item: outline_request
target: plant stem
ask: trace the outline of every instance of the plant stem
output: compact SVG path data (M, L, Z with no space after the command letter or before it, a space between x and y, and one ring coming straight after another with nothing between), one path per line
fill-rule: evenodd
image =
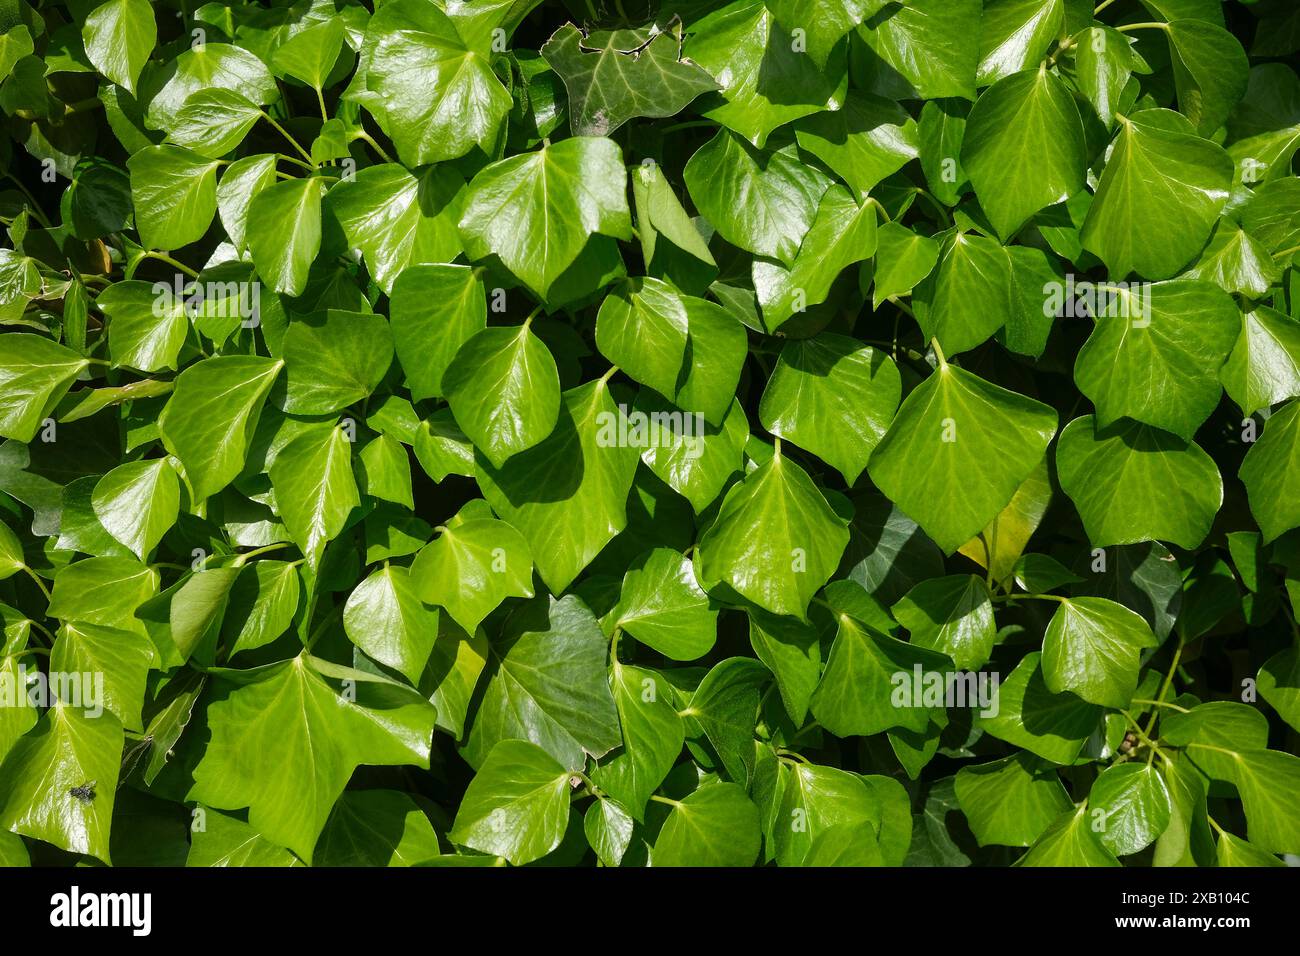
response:
M22 567L24 571L31 579L42 593L48 605L52 597L51 593L41 578L29 567L24 564Z
M1165 695L1171 686L1174 674L1178 667L1184 646L1184 641L1180 631L1178 635L1178 644L1175 650L1170 666L1155 700L1156 702L1163 703ZM1153 711L1149 718L1145 732L1149 735L1157 719L1157 712Z
M200 273L173 258L166 252L153 250L146 252L145 256L168 264L178 269L192 278L198 278Z
M387 163L395 162L391 156L366 132L362 130L354 137L365 142Z
M249 560L260 555L284 548L289 546L289 542L278 542L238 555L233 563L237 567L241 567Z
M1119 26L1115 28L1118 32L1123 32L1125 33L1143 29L1155 29L1168 30L1168 24L1161 22L1144 22L1142 23L1130 24Z
M288 132L286 129L265 111L261 111L262 117L287 140L302 157L310 164L308 168L313 169L315 168L310 155Z

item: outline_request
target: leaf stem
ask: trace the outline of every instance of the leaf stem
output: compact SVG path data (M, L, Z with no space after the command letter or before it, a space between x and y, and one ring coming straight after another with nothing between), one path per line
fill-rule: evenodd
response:
M1178 667L1185 644L1180 630L1178 637L1178 644L1173 655L1170 666L1158 693L1154 702L1163 703L1165 695L1171 686L1174 674ZM1153 711L1149 718L1145 731L1146 734L1150 734L1157 719L1157 712Z
M931 346L934 351L939 364L940 369L945 369L948 364L942 349L936 337L932 337L930 341Z
M1171 703L1157 700L1133 698L1131 702L1135 704L1140 704L1168 708L1183 713L1191 713L1188 709Z
M310 155L288 132L285 128L265 111L260 111L263 118L287 140L309 165L306 168L314 170L315 166Z
M387 163L391 163L395 162L391 156L383 149L378 142L365 131L361 130L354 138L359 139L365 142Z
M717 123L711 120L704 119L696 120L686 121L670 125L662 129L661 133L665 135L671 133L694 128L713 127L717 127Z
M1163 22L1144 22L1124 25L1114 28L1119 32L1125 33L1143 29L1154 29L1169 30L1168 24Z
M1093 10L1093 16L1096 17L1101 12L1117 1L1115 0L1104 0Z
M48 605L52 598L51 592L47 587L44 582L31 568L24 564L22 567L23 571L28 575L42 593Z
M289 546L289 542L276 542L260 548L255 549L249 552L237 555L233 563L234 567L242 567L247 561L260 555L284 548Z
M145 253L145 257L154 259L170 265L178 269L192 278L199 278L200 273L173 258L166 252L154 250Z
M649 797L651 801L662 803L675 808L681 805L681 801L659 795L660 794L653 794Z

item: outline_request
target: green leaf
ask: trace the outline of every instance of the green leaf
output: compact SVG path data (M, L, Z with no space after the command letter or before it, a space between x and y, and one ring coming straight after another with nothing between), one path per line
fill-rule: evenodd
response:
M700 539L698 556L701 581L708 588L718 581L726 581L738 593L772 613L804 617L813 595L831 577L848 542L847 522L836 512L800 465L779 452L728 491L716 519Z
M1245 52L1235 37L1221 26L1199 19L1173 19L1164 28L1168 40L1180 111L1187 117L1202 135L1208 135L1222 125L1235 105L1246 94L1249 65Z
M1251 512L1263 533L1265 543L1272 541L1291 528L1300 526L1300 507L1293 492L1297 474L1295 463L1300 453L1300 405L1293 401L1270 417L1259 440L1248 451L1238 473L1247 490Z
M711 424L720 424L732 403L746 348L746 331L727 310L707 300L681 294L665 283L649 277L628 281L606 298L597 315L596 342L602 354L630 377L660 393L682 410L701 413Z
M292 563L260 559L241 572L231 588L227 610L222 624L222 638L230 648L230 657L244 650L252 650L272 642L287 630L299 606L302 588L297 569Z
M581 769L588 754L598 758L621 743L618 720L608 682L606 664L608 643L591 611L575 595L557 599L540 596L517 609L489 655L487 684L465 744L465 754L471 765L480 765L497 742L517 738L533 741L570 769Z
M1229 220L1221 218L1197 262L1183 274L1185 278L1199 279L1216 284L1227 292L1257 298L1262 297L1280 277L1280 270L1270 256L1266 246Z
M258 194L276 182L276 156L269 154L262 154L237 159L226 168L217 187L216 198L220 220L236 249L242 254L246 247L246 232L249 209L253 198Z
M414 265L403 270L391 288L390 321L395 351L415 401L444 395L443 379L459 348L476 333L486 328L486 296L483 281L473 268L461 265Z
M952 553L987 526L1003 508L1041 460L1056 429L1056 413L1045 405L987 382L962 369L944 363L905 399L887 433L873 453L867 469L874 483L925 530L945 552Z
M540 444L510 459L498 470L480 451L474 466L483 494L495 512L524 535L542 579L553 592L562 592L627 523L626 503L638 462L637 449L601 439L616 431L619 413L605 382L598 380L563 393L556 429Z
M149 147L134 154L126 163L130 172L132 198L141 242L150 249L170 250L185 246L201 238L208 229L216 210L216 178L217 162L176 146L163 145Z
M277 73L293 77L319 90L324 86L340 54L345 36L345 27L342 19L329 19L301 30L290 37L276 48L270 63Z
M392 565L375 571L353 590L344 608L343 625L349 639L373 659L399 672L413 684L417 683L431 654L438 631L438 610L422 601L407 569Z
M918 234L894 221L881 226L877 233L873 297L873 308L877 308L890 297L908 294L931 273L939 259L940 245L935 239Z
M186 867L294 867L304 865L291 852L266 840L252 827L237 818L204 807L204 828L193 833L185 863Z
M1082 597L1061 600L1044 636L1042 668L1047 687L1054 693L1071 692L1085 701L1115 708L1128 707L1137 685L1141 651L1158 646L1158 642L1141 616L1118 603L1100 598Z
M327 663L306 655L251 671L221 672L215 695L206 711L212 736L195 771L191 799L223 809L249 808L249 823L271 841L287 847L309 864L320 833L352 773L359 764L428 766L435 709L417 693L385 679ZM342 680L347 693L339 694L335 682Z
M472 634L483 620L508 597L533 598L531 553L523 536L506 522L488 516L468 518L438 529L441 534L420 551L411 565L411 583L424 601L444 607L466 632Z
M1136 762L1111 766L1101 773L1093 784L1088 799L1088 809L1099 829L1100 841L1115 855L1124 856L1136 853L1156 840L1169 825L1172 811L1171 797L1164 777L1151 765ZM1096 811L1101 811L1099 820Z
M463 180L455 173L436 167L417 178L400 165L391 163L359 170L353 179L341 182L326 195L326 206L338 220L350 247L361 250L375 282L387 293L393 295L395 282L408 265L449 261L460 252L460 242L456 224L461 212Z
M872 92L895 99L949 97L975 98L977 68L980 62L981 4L978 0L913 0L906 4L887 4L867 20L858 32L871 54L864 59L865 86Z
M910 590L907 595L892 607L893 616L909 631L909 642L948 655L958 669L977 670L988 661L997 638L997 632L989 590L983 579L973 575L953 575L922 582Z
M473 334L458 350L444 373L442 385L458 424L474 444L497 469L515 455L538 445L555 431L561 400L559 375L551 352L526 322L518 327L487 327Z
M220 89L205 89L191 95L177 114L167 136L173 143L207 157L218 158L228 153L240 144L262 115L260 108L238 92Z
M7 332L0 341L0 436L29 443L36 435L46 417L64 396L74 381L89 364L85 358L43 336L29 333Z
M317 565L326 544L341 532L353 508L361 505L351 462L351 443L340 426L322 433L309 432L295 438L279 452L269 471L278 509L290 536L312 567Z
M761 148L773 130L800 117L838 107L843 101L846 77L841 53L834 56L822 71L812 56L797 50L793 36L783 28L761 0L736 0L694 23L684 53L718 81L722 90L703 96L695 106L701 113Z
M98 481L92 496L92 504L96 516L107 531L143 561L177 520L180 500L179 483L176 473L166 458L119 465Z
M121 724L110 713L95 717L60 700L43 715L34 730L18 740L0 765L0 828L49 843L69 852L90 855L110 865L109 836L124 738ZM73 795L72 789L87 788L92 797L88 802Z
M504 740L488 754L466 793L449 836L455 842L483 852L503 857L517 866L542 858L560 845L568 822L570 773L544 750L524 740Z
M135 280L125 280L107 288L96 297L94 306L108 317L109 352L115 364L147 372L176 368L179 355L190 329L184 294L177 297L173 287L165 283L151 284Z
M613 613L615 626L673 660L695 660L707 653L715 643L718 612L697 582L692 561L671 549L657 547L632 564L624 576L620 599Z
M944 237L938 267L915 293L916 315L925 335L937 338L944 352L954 354L969 350L983 343L1001 327L1015 306L1012 291L1013 274L1011 258L1006 248L991 239L959 232L950 232Z
M157 40L157 30L152 5L145 0L110 0L91 11L86 17L81 32L87 58L104 76L133 94L142 69L153 51Z
M627 808L632 818L642 821L649 798L664 780L678 758L684 741L685 727L673 704L670 687L661 674L651 670L622 664L616 661L611 666L610 683L622 732L622 749L605 758L594 774L594 780L598 787Z
M1165 279L1177 273L1201 250L1225 204L1232 181L1232 161L1221 147L1199 138L1189 120L1168 110L1143 110L1123 119L1082 229L1082 246L1105 261L1111 277L1119 280L1134 272L1148 279Z
M784 347L763 394L759 411L764 427L771 433L804 447L833 465L850 485L855 481L888 428L901 396L901 381L896 367L886 354L849 338L828 332L809 339L794 341Z
M1223 484L1213 460L1198 446L1159 429L1124 419L1109 428L1098 430L1093 416L1084 416L1065 426L1057 442L1056 463L1061 488L1073 500L1094 548L1159 540L1194 549L1204 539L1223 500Z
M258 271L276 292L297 296L305 290L309 268L320 250L322 233L321 216L322 179L315 177L278 182L258 191L249 202L246 228L247 242Z
M773 331L807 307L820 304L829 297L834 282L847 266L870 257L876 249L876 210L871 202L860 206L843 187L832 186L823 194L816 216L803 241L798 254L789 268L777 262L759 259L754 262L753 273L755 288L766 326Z
M339 411L371 394L383 378L392 361L394 351L388 323L379 315L329 309L293 318L283 341L282 357L285 365L286 389L284 409L293 414L325 414Z
M1054 768L1021 751L1013 756L988 763L962 768L955 777L955 792L961 807L980 845L1031 846L1064 812L1072 810L1072 803Z
M490 154L500 126L510 108L512 98L493 72L486 52L469 47L453 22L438 6L425 0L395 0L371 16L363 44L362 70L368 99L364 102L394 142L405 165L418 166L463 156L477 145Z
M1016 864L1020 866L1067 867L1109 867L1121 865L1101 841L1098 834L1092 829L1087 803L1060 816Z
M1261 666L1258 676L1258 689L1260 694L1287 723L1294 727L1300 726L1300 655L1294 647L1275 654Z
M992 736L1037 755L1053 763L1063 765L1073 763L1087 739L1101 722L1102 709L1070 694L1054 694L1047 688L1040 665L1041 654L1032 652L1023 657L999 688L999 711L995 715L979 717L977 725Z
M814 222L821 197L830 186L830 180L816 169L801 163L793 143L775 151L764 151L750 144L742 136L724 129L697 151L686 164L683 175L693 202L724 239L744 250L792 264L804 238Z
M917 668L923 673L944 673L951 669L951 659L931 650L892 638L842 611L836 614L838 627L822 677L811 699L811 711L820 724L836 736L870 735L894 728L902 728L924 734L935 709L919 696L922 687L914 686L913 678Z
M1287 176L1300 143L1300 79L1292 69L1280 63L1265 63L1251 69L1244 99L1238 104L1229 118L1227 149L1244 176L1248 165L1256 176L1262 169L1265 180L1276 180Z
M1114 125L1116 113L1122 109L1124 91L1133 73L1149 74L1152 69L1133 46L1135 39L1113 28L1095 22L1076 36L1075 63L1079 88L1094 108L1101 121L1109 129Z
M1242 329L1225 364L1219 371L1223 387L1245 416L1293 398L1300 397L1300 324L1285 313L1261 305L1242 317Z
M976 81L981 86L999 80L1017 72L1037 67L1046 55L1051 44L1064 33L1067 0L987 0L980 25L980 63Z
M154 659L154 650L144 635L115 628L81 623L68 623L61 628L51 653L50 666L54 672L66 674L101 675L102 685L95 688L93 706L83 690L86 717L100 719L100 711L112 714L127 730L142 731L141 709L145 701L147 676Z
M1034 67L1001 79L981 95L968 117L960 159L992 224L1003 237L1009 238L1040 209L1063 202L1083 188L1087 161L1083 127L1076 106L1064 82L1044 68ZM1060 9L1059 3L1048 5Z
M799 120L795 126L798 146L822 161L852 189L861 202L876 185L919 156L920 145L917 122L898 104L886 99L854 91L849 93L839 110L819 112ZM809 19L809 29L818 21Z
M112 627L139 627L134 620L135 610L156 592L159 582L158 572L130 557L92 557L66 566L56 575L47 616L65 621Z
M263 61L250 51L228 43L206 43L190 44L164 72L165 82L148 103L144 118L145 125L152 130L168 130L175 123L176 117L190 96L201 90L220 89L238 92L259 106L275 102L279 97L279 91L274 79Z
M712 76L680 54L680 42L669 33L660 33L631 53L618 49L616 31L585 37L575 26L566 23L547 42L539 52L563 80L568 93L571 129L578 136L605 136L636 116L663 117L675 115L701 94L719 88Z
M1103 428L1125 417L1169 431L1188 441L1219 404L1222 390L1218 375L1242 327L1237 307L1225 292L1207 283L1176 280L1133 288L1101 286L1095 290L1097 324L1075 363L1075 380L1081 392L1095 403L1097 423Z
M267 395L284 363L254 356L230 355L206 359L188 367L177 377L175 390L158 420L158 429L168 452L180 460L194 501L202 501L227 486L241 471Z
M574 137L533 152L498 161L481 170L471 181L459 227L467 256L475 260L495 253L506 268L544 299L563 272L574 262L593 233L626 240L631 238L631 224L626 195L627 176L620 149L612 140L599 137ZM546 236L546 243L535 243L534 236Z
M813 852L814 846L829 833L844 832L839 828L856 826L855 834L864 837L869 834L874 845L882 823L882 806L874 790L859 776L836 768L814 764L796 763L782 770L784 784L773 827L776 860L780 866L798 866L806 863Z
M699 727L717 752L728 775L734 780L749 783L753 777L755 761L754 735L761 699L761 689L771 676L763 665L751 658L731 657L718 662L710 669L692 695L686 712Z
M660 831L653 850L653 865L661 867L689 866L704 867L751 866L757 857L761 842L758 810L738 784L719 782L705 785L675 804Z

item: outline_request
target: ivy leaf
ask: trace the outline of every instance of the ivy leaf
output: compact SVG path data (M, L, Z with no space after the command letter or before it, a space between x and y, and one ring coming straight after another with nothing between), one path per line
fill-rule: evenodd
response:
M685 731L684 723L673 704L669 686L661 673L613 661L610 682L622 730L622 750L607 757L596 770L593 778L599 787L628 809L631 817L639 821L643 819L647 802L672 768L682 749Z
M1300 76L1287 66L1277 63L1265 63L1251 69L1244 99L1238 104L1229 118L1227 149L1244 176L1246 166L1252 166L1256 173L1262 168L1266 180L1285 179L1300 143Z
M1219 372L1223 387L1245 416L1290 399L1300 397L1300 324L1290 316L1266 306L1260 306L1242 316L1242 328L1227 360Z
M558 847L564 835L569 816L570 772L545 751L526 740L505 740L494 747L480 767L462 801L449 836L454 842L505 858L516 866L539 859Z
M252 650L270 643L283 634L291 624L301 599L302 586L297 569L292 563L269 560L257 560L241 572L231 588L227 610L222 625L222 638L230 648L230 657L244 650Z
M889 426L901 396L901 379L896 367L886 354L847 337L825 331L814 338L792 341L784 347L761 398L759 413L764 426L770 433L790 441L818 455L839 470L847 484L853 485Z
M867 469L874 483L916 521L945 552L952 553L981 531L1004 507L1040 461L1056 429L1056 413L1047 406L987 382L962 369L945 363L906 398L885 436L873 453Z
M876 247L876 210L870 202L861 206L842 187L832 186L823 194L816 216L800 247L800 251L788 269L780 263L756 259L753 268L754 283L766 327L775 330L804 308L822 303L828 298L833 284L844 268L873 255Z
M939 259L940 245L934 238L921 235L897 223L889 222L878 228L873 293L873 308L877 308L890 297L907 294L930 275Z
M135 611L156 592L159 582L158 572L130 557L92 557L67 565L56 576L47 615L60 620L109 627L140 627L134 619Z
M858 32L873 56L865 59L866 88L876 94L896 99L915 98L958 97L974 100L976 92L976 72L980 62L981 4L978 0L913 0L905 4L886 4L866 20Z
M140 732L143 728L141 712L146 696L146 681L155 657L153 648L143 634L114 628L82 623L67 623L60 630L51 655L51 667L56 673L103 674L102 696L95 703L119 721L125 729ZM96 719L103 715L87 709L86 716Z
M298 296L305 290L309 268L320 250L322 233L321 214L322 180L317 177L281 181L258 191L249 204L246 230L248 246L259 272L277 292Z
M980 24L980 64L976 79L977 86L993 83L1015 73L1038 65L1046 55L1051 44L1063 34L1067 0L988 0Z
M1246 94L1249 65L1245 52L1236 38L1221 26L1201 19L1173 19L1164 26L1169 45L1180 111L1188 118L1202 135L1207 135L1222 125L1235 105Z
M517 327L491 327L476 332L460 347L444 373L442 385L458 424L474 444L497 469L513 456L538 445L555 429L561 401L559 376L552 353L531 329L531 321Z
M1170 823L1172 808L1170 793L1163 776L1152 766L1141 763L1115 764L1100 774L1089 792L1088 805L1090 812L1102 811L1102 827L1099 832L1100 841L1115 855L1124 856L1139 852L1162 834Z
M373 675L327 663L305 655L250 671L220 672L215 695L206 710L212 736L195 771L191 799L222 809L249 808L249 824L270 840L288 848L309 864L318 838L338 797L359 764L428 766L435 709L414 691ZM338 693L335 681L349 681L347 695Z
M989 590L984 581L975 575L954 575L922 582L911 589L906 596L891 609L894 617L909 631L909 642L946 654L960 670L977 670L988 661L997 638L997 633Z
M955 778L955 794L980 845L1031 846L1064 812L1072 810L1072 804L1054 769L1031 755L1021 752L1010 757L960 769Z
M509 270L545 300L564 270L573 264L593 233L626 240L631 238L631 222L626 196L627 177L619 147L611 140L600 137L574 137L530 153L501 160L486 167L471 180L459 227L466 254L476 260L495 253ZM547 236L547 241L539 246L533 236Z
M706 587L723 580L744 597L772 613L804 617L813 595L830 578L848 541L847 522L835 512L805 471L780 451L728 491L715 521L700 539L698 556L701 580Z
M853 190L860 202L876 185L919 156L920 147L917 123L899 104L886 99L854 91L847 94L839 110L818 112L797 121L795 127L799 147L820 159ZM809 28L819 21L808 19ZM797 3L804 0L785 0Z
M978 99L968 118L961 150L961 161L979 197L981 206L1000 235L1009 239L1029 218L1045 207L1063 202L1083 188L1087 159L1083 127L1074 102L1064 82L1044 68L1034 68L1001 78Z
M237 92L258 105L268 105L279 98L279 91L274 79L264 62L253 53L241 47L226 43L202 43L192 45L168 64L163 74L165 82L149 101L144 117L145 126L154 130L169 130L175 123L177 115L190 97L203 89L221 89Z
M1080 90L1092 105L1101 121L1108 129L1112 127L1116 114L1121 108L1123 93L1133 73L1150 74L1151 67L1132 45L1134 41L1128 36L1111 27L1095 23L1076 35L1075 65L1077 70L1077 80Z
M205 89L190 96L177 114L167 136L171 141L202 156L218 158L228 153L242 142L249 131L262 116L260 108L238 92L221 89Z
M242 254L246 247L246 230L249 208L254 196L276 182L276 157L271 154L259 154L235 160L224 170L216 191L216 200L220 220L236 250Z
M631 53L618 49L616 30L586 37L573 24L565 24L547 42L539 52L562 79L568 92L571 128L576 136L605 136L636 116L661 117L676 115L700 94L719 88L712 76L689 60L680 58L680 42L669 33L660 33Z
M815 844L826 835L847 826L866 828L855 832L870 833L874 844L882 823L882 807L873 789L859 776L834 767L799 763L783 772L783 786L773 839L778 866L797 866L803 864L811 854Z
M110 0L91 11L86 17L81 33L87 57L95 67L109 79L134 94L140 73L154 49L157 39L157 30L152 6L145 0Z
M351 444L340 426L321 433L309 432L296 437L279 452L269 471L279 511L289 535L312 567L317 565L326 544L341 532L353 508L361 505L351 462Z
M461 251L456 222L460 215L462 180L455 174L437 167L417 177L398 164L390 163L359 170L352 180L339 183L326 195L326 205L337 219L350 246L362 251L375 282L388 294L393 295L395 282L409 264L449 261Z
M1084 248L1103 259L1112 278L1122 278L1135 271L1147 279L1165 279L1175 274L1200 251L1227 200L1233 176L1232 161L1221 147L1198 137L1190 121L1169 110L1142 110L1123 118L1080 235ZM1154 232L1138 224L1160 223Z
M499 742L517 738L532 741L569 769L581 769L589 755L600 757L621 743L617 713L607 678L606 661L608 644L593 613L576 597L569 595L557 600L544 595L520 607L508 622L500 642L491 646L487 682L464 748L470 764L480 766Z
M201 238L207 230L216 211L216 173L219 163L177 146L163 145L149 147L132 155L127 163L130 174L133 204L142 242L151 249L171 250L185 246Z
M174 392L158 419L158 429L166 449L182 463L186 480L195 500L201 501L225 487L241 472L266 397L284 363L254 356L231 355L207 359L186 368L177 378Z
M1017 861L1018 866L1071 867L1109 867L1121 865L1092 829L1087 804L1083 803L1076 809L1068 810L1049 827L1024 857Z
M301 30L277 47L271 59L271 65L279 74L290 76L319 90L323 87L339 56L344 41L345 27L342 19L329 19Z
M699 727L717 752L728 775L734 780L748 783L752 780L755 764L754 734L761 700L761 689L771 676L763 665L749 658L731 657L720 661L709 670L691 696L687 713Z
M438 631L438 609L423 602L407 568L388 566L375 571L353 590L344 607L343 624L349 639L369 656L402 674L413 684L417 683L431 654Z
M1281 276L1265 245L1228 219L1221 219L1197 262L1184 273L1184 277L1212 282L1226 291L1256 298L1263 296Z
M1241 330L1241 317L1228 294L1207 283L1176 280L1142 286L1136 294L1131 288L1099 288L1096 325L1075 364L1075 380L1081 392L1095 402L1098 426L1104 427L1126 417L1169 431L1188 441L1218 405L1222 390L1218 374Z
M740 135L756 146L762 147L773 130L800 117L838 106L844 96L846 76L842 59L831 58L826 70L819 69L813 57L797 50L792 38L761 0L736 0L696 22L684 52L723 87L720 91L701 98L696 107L705 116Z
M1103 710L1069 693L1054 694L1047 688L1040 664L1041 654L1032 652L1023 657L999 688L999 709L998 714L978 717L978 726L991 735L1058 765L1073 764L1087 739L1099 725Z
M739 135L724 129L696 152L686 164L683 175L688 189L698 208L725 240L750 252L791 264L815 219L821 197L831 184L825 175L799 161L796 147L792 144L771 152L756 148Z
M718 611L696 581L692 561L669 548L656 548L634 563L625 574L619 602L614 611L614 625L673 660L695 660L707 653L716 640Z
M596 342L602 354L635 380L654 389L684 411L700 412L711 424L720 424L731 405L746 350L746 332L727 310L707 300L681 294L665 283L649 277L626 282L605 299L597 315Z
M95 717L60 700L43 715L34 730L19 739L0 765L0 828L50 843L69 852L90 855L111 865L109 837L124 738L121 724L110 713ZM88 786L94 791L94 798L87 803L72 795L71 790Z
M626 503L638 462L637 449L601 439L602 434L616 433L619 413L605 382L598 380L563 393L557 424L547 439L496 468L480 451L474 466L484 495L495 512L520 531L528 543L541 578L553 592L562 592L627 523Z
M500 126L510 108L512 99L492 70L486 51L469 48L452 21L439 7L424 0L396 0L371 16L365 36L363 64L367 106L394 142L406 166L419 166L463 156L477 145L490 154Z
M1062 489L1073 500L1094 547L1162 540L1187 548L1196 548L1207 534L1223 499L1223 485L1214 461L1197 445L1147 425L1123 419L1107 429L1098 429L1093 416L1083 416L1063 428L1056 449L1057 472Z
M125 280L107 288L96 297L95 305L108 319L109 352L115 364L145 372L155 372L165 369L175 369L180 352L190 331L184 296L158 292L154 285L136 280Z
M330 309L293 318L283 340L282 356L285 366L286 390L283 409L293 414L326 414L339 411L371 394L387 372L394 354L391 332L382 316Z
M1054 693L1070 692L1089 702L1115 708L1128 707L1138 682L1141 650L1158 646L1158 642L1141 616L1118 603L1100 598L1080 597L1062 599L1047 628L1043 643L1042 670L1047 688Z
M440 529L440 535L419 551L411 566L410 572L412 585L424 601L444 607L467 633L473 634L482 620L508 597L534 597L531 554L523 536L506 522L487 516L467 518Z
M411 266L402 271L392 286L389 317L396 354L408 381L414 401L444 395L444 376L459 348L477 332L486 328L486 296L483 280L473 268L461 265L436 264Z
M84 357L44 337L36 334L8 332L0 341L0 436L29 443L36 435L46 417L55 407L89 363Z
M176 473L166 458L127 463L114 468L95 485L92 502L96 517L109 533L144 561L177 519L180 499L179 483Z
M674 805L660 832L653 851L653 865L663 867L683 866L712 867L751 866L757 857L761 842L758 810L736 783L717 782L705 785Z
M916 314L925 335L937 338L945 352L954 354L971 349L983 343L1001 327L1015 306L1012 296L1012 263L1007 249L991 239L958 232L951 232L943 239L938 266L915 294Z
M1272 541L1291 528L1300 526L1300 509L1292 492L1297 473L1293 465L1300 453L1300 404L1293 401L1269 418L1262 436L1248 451L1240 469L1239 475L1248 492L1250 508L1263 534L1265 543Z

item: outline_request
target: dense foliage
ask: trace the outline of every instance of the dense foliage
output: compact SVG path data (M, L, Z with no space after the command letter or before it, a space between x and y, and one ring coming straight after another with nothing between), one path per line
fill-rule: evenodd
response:
M1277 865L1300 850L1300 681L1295 604L1300 597L1300 132L1300 5L1274 0L701 0L296 0L0 2L0 211L8 233L0 274L0 862L231 865L474 863L647 865Z

